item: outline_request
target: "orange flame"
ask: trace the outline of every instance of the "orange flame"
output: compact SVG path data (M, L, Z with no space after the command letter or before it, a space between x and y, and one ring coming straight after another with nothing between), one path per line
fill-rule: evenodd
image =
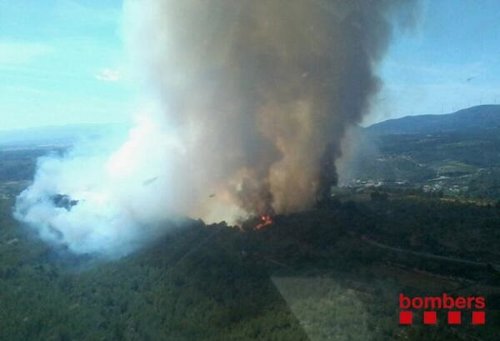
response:
M273 222L272 217L269 215L261 215L260 218L261 222L260 223L256 225L255 229L259 230L264 228L267 226L272 224Z

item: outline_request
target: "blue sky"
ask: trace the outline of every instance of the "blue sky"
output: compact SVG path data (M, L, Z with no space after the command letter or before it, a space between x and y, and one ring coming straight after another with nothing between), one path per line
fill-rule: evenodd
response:
M78 0L0 0L0 130L39 126L79 123L102 123L127 121L133 108L137 91L127 75L125 54L121 34L121 1ZM378 73L384 81L384 89L374 100L373 112L365 124L386 118L415 114L435 114L449 112L477 104L500 103L500 0L441 0L425 2L419 26L411 32L395 32L392 46Z
M500 104L500 0L430 0L424 2L419 24L413 32L397 32L379 73L384 81L384 90L374 99L375 106L373 114L366 122L371 122L382 119L415 114L434 114L447 113L478 104Z
M77 123L99 123L123 121L131 110L129 101L134 91L125 76L124 53L121 36L121 1L23 0L0 0L0 129L20 128L34 126L55 125Z

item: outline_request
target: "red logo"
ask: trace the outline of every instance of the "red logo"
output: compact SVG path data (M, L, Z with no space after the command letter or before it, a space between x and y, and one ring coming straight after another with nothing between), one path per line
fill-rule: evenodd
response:
M452 325L458 325L462 324L463 314L468 314L471 318L470 323L474 325L484 325L486 320L485 315L486 301L483 296L473 296L465 297L463 296L453 297L445 293L441 296L408 297L403 294L399 294L399 325L412 325L415 321L415 315L426 325L436 325L439 321ZM444 309L445 313L441 313Z

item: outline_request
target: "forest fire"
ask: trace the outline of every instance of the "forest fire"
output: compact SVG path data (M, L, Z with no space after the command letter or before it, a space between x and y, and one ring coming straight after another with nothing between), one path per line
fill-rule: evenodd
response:
M256 231L257 230L260 230L272 224L273 222L272 216L267 214L265 214L260 216L260 223L255 226Z

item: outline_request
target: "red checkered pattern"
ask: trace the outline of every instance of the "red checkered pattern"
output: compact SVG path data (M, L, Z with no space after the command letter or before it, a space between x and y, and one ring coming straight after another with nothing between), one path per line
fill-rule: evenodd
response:
M436 311L423 311L422 316L422 320L423 324L428 325L434 325L438 324L438 315ZM405 310L399 312L399 325L412 325L414 322L414 312ZM458 325L462 324L462 311L448 311L447 316L446 323L450 325ZM472 325L484 325L486 320L484 311L472 311L472 316L471 321Z

